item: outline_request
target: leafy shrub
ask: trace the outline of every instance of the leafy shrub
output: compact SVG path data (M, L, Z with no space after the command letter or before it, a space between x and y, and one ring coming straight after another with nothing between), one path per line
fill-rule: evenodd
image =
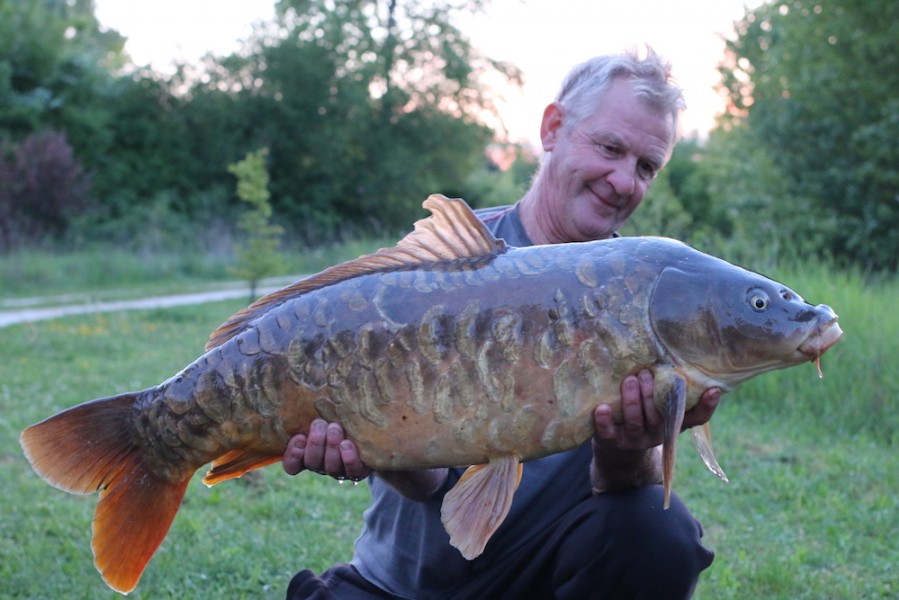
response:
M93 204L89 191L90 179L74 156L64 133L44 131L26 137L19 145L0 149L0 250L7 250L29 243L37 243L46 238L58 238L65 234L73 217L88 210Z

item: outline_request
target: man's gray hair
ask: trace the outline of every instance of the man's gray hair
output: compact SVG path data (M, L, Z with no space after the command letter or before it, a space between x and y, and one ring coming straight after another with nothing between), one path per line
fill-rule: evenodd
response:
M565 78L555 100L561 104L569 118L565 126L572 126L594 111L598 102L615 79L626 78L632 83L636 95L648 104L652 109L671 115L676 133L679 113L685 106L681 88L676 85L672 77L670 64L648 47L646 56L642 58L635 51L596 57L573 68Z

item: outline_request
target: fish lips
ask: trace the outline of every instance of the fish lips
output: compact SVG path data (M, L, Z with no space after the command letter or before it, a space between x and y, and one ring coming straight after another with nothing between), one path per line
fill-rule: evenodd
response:
M818 358L827 350L834 345L841 339L843 332L838 322L838 317L834 311L827 305L817 305L816 310L821 313L818 326L813 329L808 337L798 346L798 351L813 360Z

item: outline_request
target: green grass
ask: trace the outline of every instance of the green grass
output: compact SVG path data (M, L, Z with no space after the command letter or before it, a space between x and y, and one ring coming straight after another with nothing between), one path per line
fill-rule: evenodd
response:
M728 396L713 421L718 458L732 480L727 486L705 471L686 437L682 435L675 489L704 525L706 542L718 555L699 583L697 599L756 598L891 598L899 594L899 548L895 537L899 527L899 456L896 451L899 333L895 304L899 288L894 278L868 285L861 276L807 267L780 276L811 301L830 303L840 315L846 338L824 357L824 381L819 381L811 364L754 379ZM63 408L92 398L155 385L198 356L210 331L242 305L238 301L172 309L82 316L4 328L0 353L0 576L3 598L114 598L92 566L89 529L97 497L75 497L47 486L29 468L16 441L22 428ZM300 568L322 569L336 561L349 559L368 498L367 488L307 475L290 478L274 465L245 478L208 489L195 479L170 532L132 598L280 598L291 575Z
M32 305L49 305L62 303L130 298L202 290L221 285L234 279L229 269L234 263L230 255L186 250L177 252L159 253L148 256L122 251L116 247L98 246L70 252L52 252L36 250L22 250L0 255L0 310L14 309L22 299L43 298ZM392 245L393 241L386 238L371 238L351 241L318 248L285 251L284 271L272 275L280 277L317 272L328 266L370 252L384 245Z

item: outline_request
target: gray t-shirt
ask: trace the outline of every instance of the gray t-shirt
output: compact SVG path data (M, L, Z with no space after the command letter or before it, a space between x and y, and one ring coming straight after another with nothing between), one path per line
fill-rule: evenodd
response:
M589 466L592 455L589 442L573 450L525 463L521 483L515 495L509 515L488 543L484 553L473 561L468 561L451 545L440 518L440 509L444 495L456 482L464 470L451 468L447 482L432 499L426 502L415 502L405 498L376 476L369 479L373 501L364 514L364 527L356 543L352 563L365 578L394 595L416 600L430 598L462 583L482 565L489 565L493 556L506 553L549 525L591 494ZM478 210L476 214L498 238L502 238L511 246L531 246L518 215L517 205Z

